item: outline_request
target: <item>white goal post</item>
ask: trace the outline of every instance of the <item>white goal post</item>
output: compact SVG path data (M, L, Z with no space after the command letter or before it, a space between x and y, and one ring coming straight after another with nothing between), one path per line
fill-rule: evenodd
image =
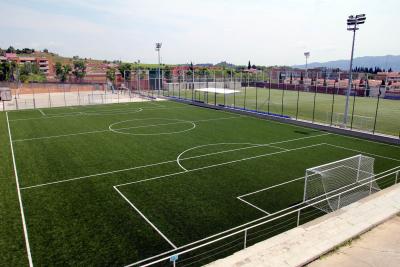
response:
M307 169L305 175L304 194L303 201L308 204L327 213L334 211L342 207L350 204L370 194L380 190L379 186L374 179L374 158L366 156L360 154L352 157ZM336 197L328 198L334 195L339 195ZM325 202L320 200L326 199ZM346 192L341 194L341 192Z

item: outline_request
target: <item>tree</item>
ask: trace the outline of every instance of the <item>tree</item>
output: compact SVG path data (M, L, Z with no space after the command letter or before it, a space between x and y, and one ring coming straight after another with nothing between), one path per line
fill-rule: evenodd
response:
M131 79L131 75L132 65L129 63L124 63L119 65L118 69L123 76L125 81L129 80Z
M256 65L253 64L251 67L253 69L257 69Z
M248 65L248 69L251 69L251 63L249 59Z
M390 67L388 71L388 72L392 72L392 68Z
M45 53L48 53L49 52L47 48L43 49L44 54Z
M11 46L5 51L8 53L16 53L16 51L14 47L12 46Z
M291 72L290 77L290 84L294 83L293 82L293 74Z
M167 78L167 81L170 81L172 77L171 72L171 68L168 66L167 65L164 69L164 76L166 80Z
M10 81L12 69L11 64L10 62L2 62L0 65L0 81Z
M56 62L55 67L56 75L60 82L65 82L69 77L72 70L72 68L69 64L63 65L59 62Z
M73 69L72 73L78 81L82 80L86 74L86 69L85 62L82 60L75 60L77 61L73 61Z
M106 77L110 82L114 83L116 78L115 71L116 73L116 69L112 67L109 67L106 72Z
M23 82L30 82L34 81L38 82L42 82L46 80L46 78L43 72L42 72L37 64L33 64L29 62L25 62L22 66L19 66L19 80Z

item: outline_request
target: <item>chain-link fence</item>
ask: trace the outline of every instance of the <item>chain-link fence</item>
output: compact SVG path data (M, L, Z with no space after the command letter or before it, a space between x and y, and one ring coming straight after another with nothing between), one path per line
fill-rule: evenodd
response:
M128 86L122 84L118 86L111 84L102 83L90 84L82 84L76 83L72 84L64 83L28 83L24 84L10 83L0 83L0 87L5 88L9 88L11 93L11 99L3 100L0 108L5 111L10 110L45 108L74 106L117 103L145 101L146 100L143 93L127 83ZM143 90L147 89L143 84Z
M349 96L349 111L344 126L345 108L348 88L343 81L333 81L328 84L322 80L311 81L307 84L295 81L265 78L268 76L245 73L244 74L226 77L213 75L207 76L180 75L162 79L162 92L157 94L169 97L202 102L212 105L216 105L239 109L299 120L303 120L326 125L362 131L389 135L400 138L400 90L389 90L384 86L378 86L372 87L355 84L351 88Z
M259 73L244 72L227 75L222 72L212 72L205 74L189 74L183 71L177 73L142 70L134 70L126 81L115 83L81 84L43 83L18 84L14 83L0 83L0 87L11 87L12 99L9 101L2 101L2 110L10 110L115 103L145 101L162 97L169 97L238 109L327 125L337 127L344 127L355 130L389 135L400 138L400 90L390 90L385 86L368 86L368 83L362 84L354 84L349 94L349 112L344 125L347 88L345 80L338 81L319 79L272 79L272 74L263 72Z

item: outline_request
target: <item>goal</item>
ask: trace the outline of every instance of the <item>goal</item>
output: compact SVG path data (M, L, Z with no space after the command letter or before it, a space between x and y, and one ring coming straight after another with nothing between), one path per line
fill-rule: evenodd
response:
M303 201L324 212L328 213L350 204L370 194L380 190L379 186L374 179L374 158L366 156L360 154L352 157L307 169L305 174L304 197Z

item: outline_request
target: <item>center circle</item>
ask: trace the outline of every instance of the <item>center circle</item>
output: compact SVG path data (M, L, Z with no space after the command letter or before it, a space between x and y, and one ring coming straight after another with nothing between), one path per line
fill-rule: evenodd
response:
M193 130L197 125L192 121L178 119L160 118L145 118L143 119L132 119L113 123L109 126L109 130L116 133L123 134L142 136L153 135L164 135L181 133Z

